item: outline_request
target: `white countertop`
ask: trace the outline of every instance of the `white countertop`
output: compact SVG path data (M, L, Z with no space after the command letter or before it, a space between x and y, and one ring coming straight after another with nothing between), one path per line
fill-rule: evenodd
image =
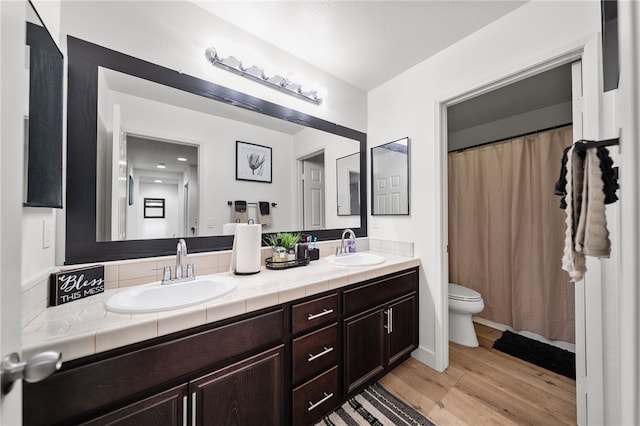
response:
M417 266L420 262L418 258L374 252L386 258L383 264L363 267L343 267L330 264L323 258L306 266L282 270L270 270L263 267L257 275L242 276L225 273L202 276L197 278L224 276L236 280L237 287L234 291L220 298L186 308L156 313L136 314L117 314L105 310L105 300L125 288L113 289L97 295L58 306L48 308L22 329L23 358L28 359L34 354L44 350L56 350L63 353L63 362L209 323L276 305Z

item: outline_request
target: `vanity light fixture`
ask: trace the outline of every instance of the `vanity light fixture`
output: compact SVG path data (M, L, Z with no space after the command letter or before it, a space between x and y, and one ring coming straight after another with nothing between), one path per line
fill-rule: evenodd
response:
M322 88L315 89L294 81L276 74L269 74L266 70L255 65L246 65L232 55L224 58L220 56L214 47L209 47L205 53L206 58L214 65L234 73L272 88L318 105L322 104L322 99L326 94L326 89Z
M186 162L187 160L187 158L181 157L177 157L177 160L182 162Z
M156 167L160 169L165 169L166 167L164 163L158 163Z

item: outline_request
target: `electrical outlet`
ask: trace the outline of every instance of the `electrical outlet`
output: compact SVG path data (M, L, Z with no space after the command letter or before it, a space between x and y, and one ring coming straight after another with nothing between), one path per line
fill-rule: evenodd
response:
M52 236L52 221L49 219L44 219L43 222L42 246L43 249L47 249L51 246Z

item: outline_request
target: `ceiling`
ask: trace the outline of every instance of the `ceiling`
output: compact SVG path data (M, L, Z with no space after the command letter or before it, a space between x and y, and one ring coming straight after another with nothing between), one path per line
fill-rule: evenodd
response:
M497 1L475 0L470 1L456 0L444 1L426 0L404 1L307 1L194 1L208 11L277 47L365 91L369 91L415 65L421 62L526 3L526 1L502 0Z

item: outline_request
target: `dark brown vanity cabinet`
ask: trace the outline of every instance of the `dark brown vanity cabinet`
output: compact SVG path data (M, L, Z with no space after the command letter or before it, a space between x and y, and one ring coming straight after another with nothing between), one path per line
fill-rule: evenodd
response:
M283 390L283 344L281 346L241 361L179 386L152 396L85 423L86 426L111 425L115 426L200 425L251 425L255 424L274 425L281 425L284 417Z
M279 425L284 423L284 407L283 398L284 390L283 345L275 349L258 355L217 371L193 381L189 385L191 397L191 405L192 425Z
M86 424L91 425L307 425L319 419L339 406L347 397L380 377L408 357L418 342L417 307L418 269L414 268L336 290L244 315L65 363L62 370L41 382L23 384L24 425Z
M418 285L417 270L412 270L392 277L388 277L343 291L344 327L344 385L345 395L349 396L384 373L406 358L418 345L417 291Z
M320 418L336 407L341 399L338 374L341 351L339 344L339 300L337 292L328 295L315 298L306 302L294 304L292 308L292 329L293 335L291 347L292 356L292 425L304 425Z
M232 320L198 328L70 362L61 370L42 382L23 384L23 420L25 425L89 424L144 425L200 424L213 425L253 425L257 418L264 422L259 424L280 424L285 417L284 382L285 313L282 305L266 312L247 315Z
M98 426L102 425L125 426L151 426L160 425L175 426L184 425L187 420L188 407L187 396L188 388L185 384L157 394L105 415L81 424L85 426Z

